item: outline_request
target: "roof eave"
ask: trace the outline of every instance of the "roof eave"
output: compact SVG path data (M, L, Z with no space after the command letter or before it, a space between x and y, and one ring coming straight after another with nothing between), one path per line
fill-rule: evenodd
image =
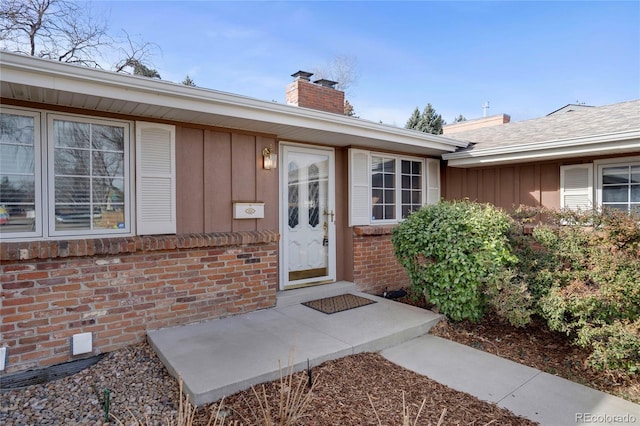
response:
M304 108L259 100L252 98L209 89L197 88L169 82L70 65L16 54L0 52L0 70L4 81L14 83L30 85L41 89L83 94L152 105L226 116L261 122L271 123L332 133L341 133L358 138L389 142L396 145L406 145L414 150L424 147L443 152L452 152L461 147L466 147L468 143L449 138L386 125L366 120Z
M640 151L640 129L626 132L619 132L610 134L568 139L531 144L485 149L472 150L443 154L443 158L450 167L476 167L557 159L576 158L597 155L608 155Z

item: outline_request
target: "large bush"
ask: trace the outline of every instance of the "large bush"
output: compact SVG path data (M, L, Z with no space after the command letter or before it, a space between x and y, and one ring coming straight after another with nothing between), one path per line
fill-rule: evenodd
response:
M566 333L575 343L592 351L590 359L591 365L597 368L614 369L635 373L640 369L640 256L640 218L615 212L581 214L571 213L553 214L545 213L551 224L537 227L530 238L520 238L514 246L519 259L519 277L526 282L537 311L547 322L551 329Z
M507 235L512 223L508 215L490 205L461 201L443 201L435 205L427 206L412 214L393 231L392 240L398 260L408 272L414 292L424 293L441 312L454 320L468 319L476 322L481 318L487 306L485 286L489 282L495 289L509 283L511 275L507 268L517 260L510 251Z

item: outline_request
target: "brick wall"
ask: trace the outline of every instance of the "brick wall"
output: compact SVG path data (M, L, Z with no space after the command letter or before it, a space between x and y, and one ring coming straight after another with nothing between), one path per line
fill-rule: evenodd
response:
M410 283L407 273L395 258L393 246L391 242L391 232L394 226L389 224L388 226L361 226L353 228L354 281L360 290L372 294L380 294L387 290L394 290L408 287Z
M345 97L343 92L330 87L325 87L308 81L303 79L298 79L288 85L286 89L286 100L287 104L329 112L344 115L344 105Z
M92 332L95 351L77 358L115 350L143 340L147 330L212 319L274 306L276 301L277 281L277 232L265 231L152 237L141 237L20 243L3 243L0 252L1 306L0 345L8 346L9 356L6 373L36 368L73 360L70 347L71 336L77 333Z

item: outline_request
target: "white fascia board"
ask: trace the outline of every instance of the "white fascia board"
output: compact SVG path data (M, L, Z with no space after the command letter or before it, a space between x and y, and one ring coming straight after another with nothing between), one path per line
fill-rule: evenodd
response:
M443 159L448 161L448 165L454 167L471 167L553 159L582 157L592 155L611 154L640 151L640 130L622 132L561 140L544 143L528 144L480 150L474 150L443 154Z
M266 122L338 133L440 150L446 152L452 152L459 148L468 146L468 143L449 138L381 124L370 121L310 109L263 101L243 96L207 89L190 87L180 84L77 66L15 54L0 52L0 71L3 81L32 86L40 88L102 97L152 105Z

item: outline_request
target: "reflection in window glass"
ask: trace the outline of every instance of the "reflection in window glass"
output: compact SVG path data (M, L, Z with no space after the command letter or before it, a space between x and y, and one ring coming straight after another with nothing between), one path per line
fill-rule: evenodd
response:
M372 156L372 220L391 220L396 218L396 202L395 198L396 178L396 160L393 158L388 158Z
M308 209L309 225L314 228L320 223L320 214L319 210L320 204L319 199L320 195L319 190L320 189L319 170L318 166L311 164L308 169Z
M299 173L299 169L296 163L290 161L288 168L288 224L291 229L294 229L299 223Z
M602 203L604 208L621 210L630 212L640 210L640 165L634 164L627 165L618 165L614 167L602 167Z
M0 113L0 234L27 232L35 231L36 208L35 199L36 184L35 179L35 140L36 134L35 117L15 114Z
M124 149L125 145L125 127L84 123L53 119L54 168L55 230L100 230L125 228L125 189L124 185L125 163Z
M422 205L422 162L420 161L401 160L401 175L402 218L406 218L410 213L419 209Z

